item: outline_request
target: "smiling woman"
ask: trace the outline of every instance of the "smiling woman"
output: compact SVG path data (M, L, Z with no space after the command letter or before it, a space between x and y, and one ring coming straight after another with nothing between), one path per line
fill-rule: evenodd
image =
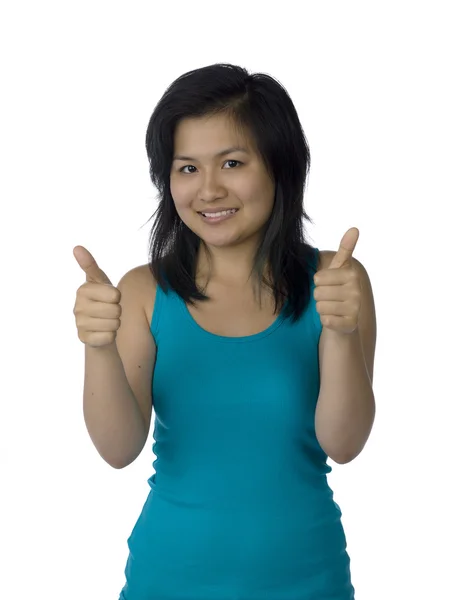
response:
M340 420L332 430L350 381L348 365L358 347L340 339L326 343L323 362L325 387L317 422L322 446L315 427L320 384L319 342L323 327L314 296L314 274L326 277L327 268L319 250L305 241L304 222L310 219L303 208L304 192L310 161L309 149L296 110L286 90L274 78L224 63L185 73L169 86L150 117L146 140L151 178L158 191L158 206L151 236L149 262L138 270L146 282L140 295L147 321L144 332L154 341L152 382L139 378L138 356L147 356L137 334L126 325L131 316L122 315L133 356L133 385L138 392L151 386L147 404L154 408L154 473L148 480L150 492L128 540L129 552L121 600L263 598L267 600L310 598L355 599L340 509L326 480L330 469L326 447L336 458L347 459L348 438L354 451L366 433L366 422L355 420L350 440ZM345 309L351 317L350 327L357 309L355 279L343 291L351 296L343 306L332 296L330 309L326 301L329 290L321 288L317 295L323 321ZM342 378L333 391L329 376L337 351ZM345 409L349 414L358 393L357 380Z

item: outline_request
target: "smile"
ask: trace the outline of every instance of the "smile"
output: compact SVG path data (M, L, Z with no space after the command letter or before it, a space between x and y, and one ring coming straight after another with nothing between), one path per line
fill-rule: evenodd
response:
M209 212L201 212L199 213L204 221L210 223L218 223L233 217L237 213L239 209L230 209L230 210L218 212L217 213Z

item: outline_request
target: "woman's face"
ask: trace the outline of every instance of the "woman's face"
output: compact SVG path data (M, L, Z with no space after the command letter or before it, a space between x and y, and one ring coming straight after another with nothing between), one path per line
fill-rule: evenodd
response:
M218 247L234 246L251 241L258 242L260 230L270 217L274 201L274 184L251 140L237 133L227 117L220 116L192 118L181 121L176 128L174 140L174 155L170 178L170 188L176 209L181 220L209 246ZM218 222L207 221L200 212L212 213L218 209L238 209L233 215ZM236 147L243 148L220 154L224 151Z

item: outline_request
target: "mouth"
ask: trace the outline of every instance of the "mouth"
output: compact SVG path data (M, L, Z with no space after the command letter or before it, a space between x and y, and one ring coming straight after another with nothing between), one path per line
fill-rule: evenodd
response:
M224 211L215 212L197 212L202 218L205 222L211 223L215 223L223 221L233 217L237 213L239 209L235 208Z

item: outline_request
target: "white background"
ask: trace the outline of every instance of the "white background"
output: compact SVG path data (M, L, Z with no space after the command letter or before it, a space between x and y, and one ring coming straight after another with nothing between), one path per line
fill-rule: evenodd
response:
M321 249L337 249L342 235L354 225L361 233L354 255L367 267L375 294L378 334L374 381L377 409L375 428L362 454L349 465L334 465L329 480L342 511L357 600L448 599L447 403L448 315L447 275L448 139L448 41L444 2L177 2L88 1L80 2L5 2L0 14L1 86L1 321L2 353L0 434L1 598L8 600L117 600L124 581L128 537L149 490L147 480L153 472L152 431L142 455L126 470L114 470L99 457L85 429L82 410L84 347L77 337L73 310L77 288L86 280L71 251L78 243L89 249L115 286L126 271L147 261L149 218L156 208L144 144L146 128L153 108L170 83L186 71L217 62L231 62L272 75L283 83L292 97L311 147L312 165L305 205L316 224L308 227L309 240Z

